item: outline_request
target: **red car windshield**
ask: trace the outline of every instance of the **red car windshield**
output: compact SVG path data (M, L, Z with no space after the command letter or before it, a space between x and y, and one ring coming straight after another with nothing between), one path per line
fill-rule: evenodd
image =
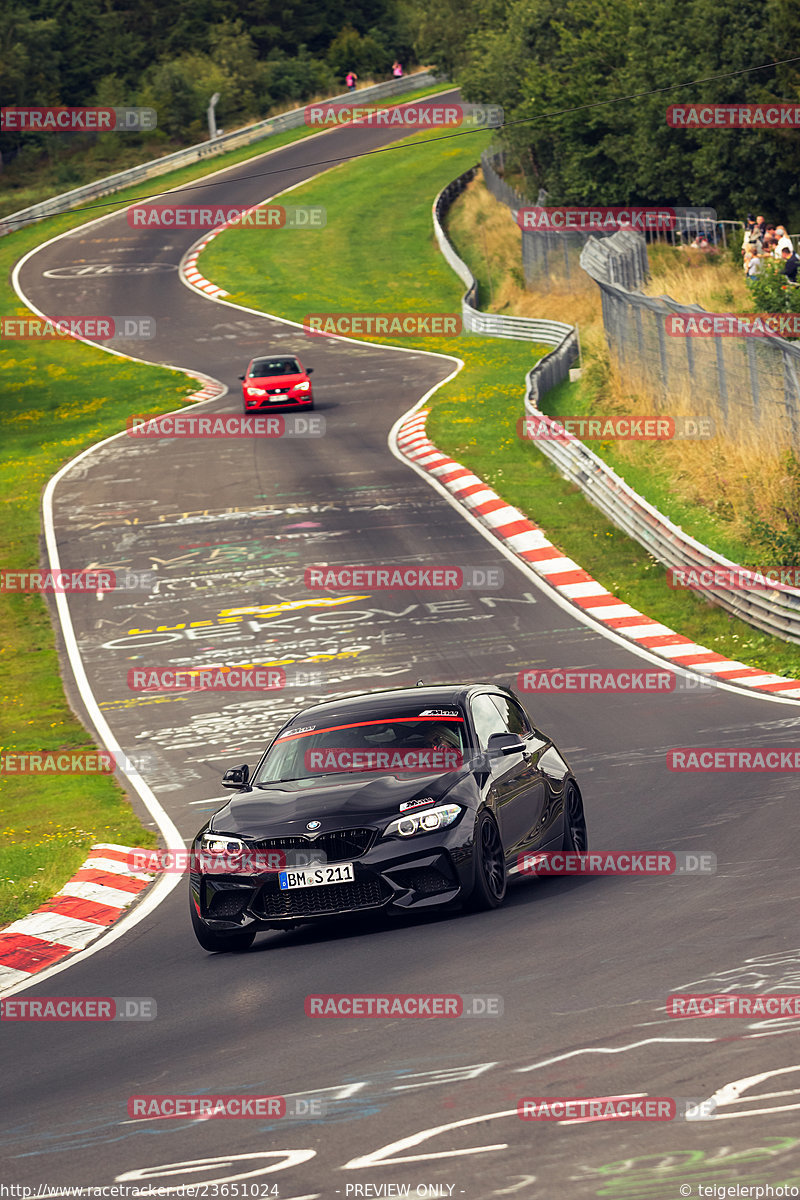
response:
M297 360L289 358L255 360L248 374L248 377L256 377L279 376L303 374Z

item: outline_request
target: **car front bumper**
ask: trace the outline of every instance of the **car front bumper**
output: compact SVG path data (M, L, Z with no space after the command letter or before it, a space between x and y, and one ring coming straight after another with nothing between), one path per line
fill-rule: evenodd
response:
M244 408L245 412L256 412L268 410L277 410L285 408L304 408L313 405L313 393L309 392L293 396L288 396L279 400L268 395L260 397L243 397Z
M190 882L193 901L201 919L215 932L231 932L248 928L274 929L317 920L385 910L388 915L452 905L471 891L475 879L472 843L473 821L466 814L453 829L403 842L396 839L378 843L363 855L353 859L354 881L313 887L280 890L277 871L254 876L214 875L191 872Z

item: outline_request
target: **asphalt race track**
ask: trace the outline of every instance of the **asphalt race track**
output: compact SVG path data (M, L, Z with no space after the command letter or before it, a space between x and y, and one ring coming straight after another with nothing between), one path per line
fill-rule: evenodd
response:
M224 1196L224 1180L282 1200L407 1194L465 1197L695 1196L697 1184L800 1183L797 1112L800 1101L799 1018L673 1020L664 1010L671 991L793 991L800 985L800 937L797 932L797 786L791 774L674 774L665 765L672 746L793 746L800 707L718 688L682 686L666 695L575 695L527 700L534 719L561 744L583 787L592 848L706 851L717 855L717 874L654 878L556 878L516 884L499 912L267 933L243 955L208 955L194 942L184 882L126 936L25 991L23 995L153 997L158 1009L153 1022L5 1023L1 1033L4 1183L53 1188L124 1183ZM33 254L20 273L21 292L42 312L152 315L158 337L122 347L138 357L203 372L227 385L230 393L196 411L239 412L238 375L255 352L279 347L311 365L326 436L312 439L116 439L85 458L56 487L55 523L61 563L156 572L152 590L68 598L92 693L124 750L147 755L142 772L186 840L219 803L222 770L255 757L284 714L318 697L363 688L470 679L512 683L524 667L637 667L648 661L573 617L389 450L387 438L397 419L454 369L450 359L307 337L293 326L210 301L180 283L177 266L198 232L133 231L122 213L88 225ZM304 586L303 569L321 562L470 565L503 569L503 588L449 592L352 592L335 606ZM217 174L200 199L250 205L316 173L314 162L377 147L392 137L382 131L342 129ZM303 1010L308 993L454 993L502 997L503 1016L446 1020L310 1019ZM701 1101L725 1089L712 1120L666 1122L521 1122L515 1105L523 1097L643 1095ZM287 689L270 694L141 694L126 686L131 668L268 662L289 659ZM130 1119L130 1095L251 1093L326 1102L325 1112L268 1120Z

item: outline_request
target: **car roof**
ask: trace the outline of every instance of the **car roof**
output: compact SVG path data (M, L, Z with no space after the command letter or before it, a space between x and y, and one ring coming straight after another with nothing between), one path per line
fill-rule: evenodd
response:
M299 363L299 356L292 352L276 352L274 353L262 353L254 355L251 359L249 365L255 362L264 360L268 361L278 359L289 359Z
M355 693L339 696L334 699L320 702L298 711L291 720L310 717L334 720L344 717L352 718L366 716L378 709L382 711L390 710L393 704L401 705L416 704L437 707L464 703L471 692L488 687L509 695L508 689L494 683L482 684L463 684L428 685Z

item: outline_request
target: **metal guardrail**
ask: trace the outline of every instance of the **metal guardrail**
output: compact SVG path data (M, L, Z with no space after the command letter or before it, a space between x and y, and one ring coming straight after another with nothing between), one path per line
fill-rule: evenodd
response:
M577 333L572 325L545 319L519 317L483 312L478 309L478 283L467 265L456 253L443 228L443 218L453 201L476 175L479 168L475 166L455 179L438 194L433 205L433 222L435 235L443 256L462 281L467 289L462 301L462 327L465 332L534 342L561 347L570 337L574 356L577 351ZM568 363L562 377L567 378ZM556 368L552 363L548 370L552 371ZM553 357L549 354L543 362Z
M523 265L526 270L526 280L532 286L548 274L552 259L552 269L569 279L571 274L568 251L571 246L582 247L589 235L575 231L552 233L529 230L522 230ZM647 234L647 241L667 243L676 246L686 246L696 233L703 233L715 247L721 244L727 250L729 233L732 239L743 232L744 222L736 220L717 220L714 210L678 207L673 210L676 218L674 226L671 230L657 230ZM504 152L496 147L489 147L480 157L486 186L495 197L511 209L515 219L520 208L529 207L534 203L522 195L503 178ZM547 192L541 191L536 205L546 205ZM707 216L700 215L706 210Z
M587 499L620 529L640 544L664 566L682 571L715 570L731 573L744 570L735 563L710 549L686 533L640 496L600 458L575 437L565 432L562 441L539 439L536 444L554 464L564 478L580 487ZM800 590L782 584L764 590L745 590L724 586L692 587L698 592L733 615L771 635L800 643ZM525 412L539 420L558 427L558 422L539 412L529 373L525 402Z
M0 237L28 224L72 209L87 201L109 195L126 187L233 149L248 145L276 133L303 126L306 106L269 118L216 138L184 149L82 186L0 218ZM325 100L324 104L353 105L397 95L442 81L430 72L420 72L373 85Z
M649 266L646 241L644 237L629 230L621 230L614 235L604 238L589 237L580 255L580 266L596 283L601 278L608 283L617 284L630 291L641 289L649 276Z
M800 447L800 346L776 335L760 338L740 336L700 338L676 335L674 318L707 315L702 306L681 304L667 296L647 296L629 289L613 275L603 254L618 241L624 255L634 239L640 239L639 253L647 253L640 234L619 233L597 245L590 240L580 256L584 272L600 286L605 334L610 350L622 368L635 376L638 384L663 403L679 392L692 395L694 414L720 419L729 432L748 435L762 441L768 435L788 446Z
M741 567L687 534L631 488L619 475L578 439L565 431L560 440L538 439L536 443L564 478L578 486L589 501L620 529L648 551L663 566L681 571L702 571L743 572ZM761 589L743 589L715 584L691 588L714 604L756 628L788 641L800 643L800 589L781 584ZM547 390L565 378L577 347L577 330L570 330L557 347L527 373L524 403L526 414L551 426L559 423L541 412L537 404ZM625 231L599 243L606 253L598 255L593 248L586 257L596 266L600 287L631 296L619 283L609 284L609 276L616 258L608 241L623 241L629 252L641 258L639 249L631 245L631 239L645 240L638 235ZM436 236L446 258L468 286L476 281L449 244L438 223L441 199L459 193L478 168L444 189L434 207ZM490 190L511 208L515 207L492 186ZM671 311L680 308L669 300ZM511 201L518 200L509 187ZM696 305L690 311L702 311Z

